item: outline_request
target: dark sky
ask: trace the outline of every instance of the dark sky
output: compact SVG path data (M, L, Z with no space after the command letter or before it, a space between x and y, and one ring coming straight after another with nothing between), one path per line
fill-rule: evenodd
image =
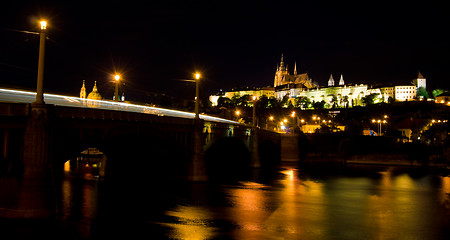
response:
M0 84L4 86L17 86L34 89L36 80L38 36L11 30L37 31L37 21L41 16L49 19L45 77L45 90L77 95L84 78L90 91L95 80L103 97L111 97L114 86L110 75L116 71L123 73L128 100L145 93L160 92L185 95L194 94L193 84L176 80L190 78L196 69L204 76L202 83L203 94L208 95L222 89L249 86L259 87L272 85L276 67L283 52L292 73L295 60L299 72L308 72L311 78L321 85L325 85L331 73L337 80L342 73L347 83L369 83L407 82L415 78L420 70L427 79L429 90L436 88L450 88L448 80L450 59L449 15L443 1L409 1L401 4L390 1L360 1L356 3L341 1L263 1L242 0L187 1L79 1L14 1L2 3L0 18Z

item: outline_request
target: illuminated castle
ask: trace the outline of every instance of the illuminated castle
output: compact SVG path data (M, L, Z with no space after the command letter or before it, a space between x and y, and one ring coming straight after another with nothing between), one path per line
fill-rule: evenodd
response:
M381 86L372 86L370 87L366 84L353 84L345 83L342 73L337 84L331 74L328 80L327 85L320 87L317 83L313 82L307 73L302 73L298 74L296 62L294 66L293 74L290 74L288 67L285 63L283 53L280 62L277 66L274 78L273 88L265 88L245 90L235 90L224 92L218 95L214 95L210 96L210 100L215 106L219 97L226 97L231 99L234 96L250 95L258 97L265 95L270 98L272 96L280 100L286 97L293 103L295 98L307 97L312 103L324 101L324 108L337 107L342 107L363 106L363 98L371 94L375 95L373 103L396 101L412 101L417 99L417 92L420 87L426 90L426 80L420 72L417 78L406 84L393 84Z
M276 98L281 99L286 96L290 99L301 97L306 97L313 102L319 102L323 101L330 107L333 105L340 107L347 106L357 106L362 105L362 99L371 94L376 94L375 102L387 102L391 99L397 101L413 101L417 96L417 90L421 87L426 88L426 80L419 71L418 79L414 79L411 84L386 86L380 87L370 87L365 84L345 84L342 73L337 86L332 75L330 75L327 86L320 88L318 84L314 83L307 73L297 74L297 67L295 63L294 68L294 74L290 75L284 61L282 53L280 63L276 71L274 80L275 94Z

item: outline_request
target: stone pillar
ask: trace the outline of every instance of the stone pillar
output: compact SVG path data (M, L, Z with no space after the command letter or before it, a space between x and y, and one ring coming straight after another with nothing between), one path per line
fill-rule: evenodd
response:
M203 148L203 132L202 134L203 126L203 120L199 119L194 119L193 134L191 141L191 160L189 164L189 168L188 179L190 181L207 181L208 177L206 173L206 165L204 157Z
M253 127L251 131L250 142L250 146L249 146L251 157L250 167L257 168L261 167L261 165L259 153L259 146L258 135L258 131L256 127Z
M50 162L48 156L49 135L48 130L49 130L48 107L44 104L38 104L32 103L29 118L25 131L23 149L23 174L19 181L17 199L13 205L5 213L6 217L13 218L45 218L54 216L56 214L55 193Z

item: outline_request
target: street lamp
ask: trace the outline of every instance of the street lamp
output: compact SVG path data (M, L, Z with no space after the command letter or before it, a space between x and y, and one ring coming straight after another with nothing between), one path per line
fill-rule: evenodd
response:
M295 129L297 126L296 116L296 112L294 111L292 111L291 116L293 119L293 128Z
M194 74L196 81L195 80L196 84L196 88L195 103L195 119L199 119L199 83L200 75L199 73L195 73L195 76Z
M372 119L373 124L374 123L378 123L379 127L379 136L383 135L382 134L381 130L382 130L381 124L386 124L387 122L387 120L383 119L385 120L377 119ZM387 118L386 115L385 118Z
M119 101L118 90L119 81L120 79L120 75L116 74L114 77L114 78L116 82L115 87L115 93L114 98L116 99L113 99L117 102Z
M40 39L39 52L38 67L37 86L36 95L36 99L35 103L38 104L45 104L43 94L44 69L45 51L45 43L47 32L47 23L45 20L41 20L40 23Z

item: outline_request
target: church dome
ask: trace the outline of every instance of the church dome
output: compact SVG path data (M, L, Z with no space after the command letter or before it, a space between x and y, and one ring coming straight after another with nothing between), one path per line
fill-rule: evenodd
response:
M99 93L96 85L96 80L92 91L91 94L90 92L87 98L93 100L101 100L102 98L101 94Z

